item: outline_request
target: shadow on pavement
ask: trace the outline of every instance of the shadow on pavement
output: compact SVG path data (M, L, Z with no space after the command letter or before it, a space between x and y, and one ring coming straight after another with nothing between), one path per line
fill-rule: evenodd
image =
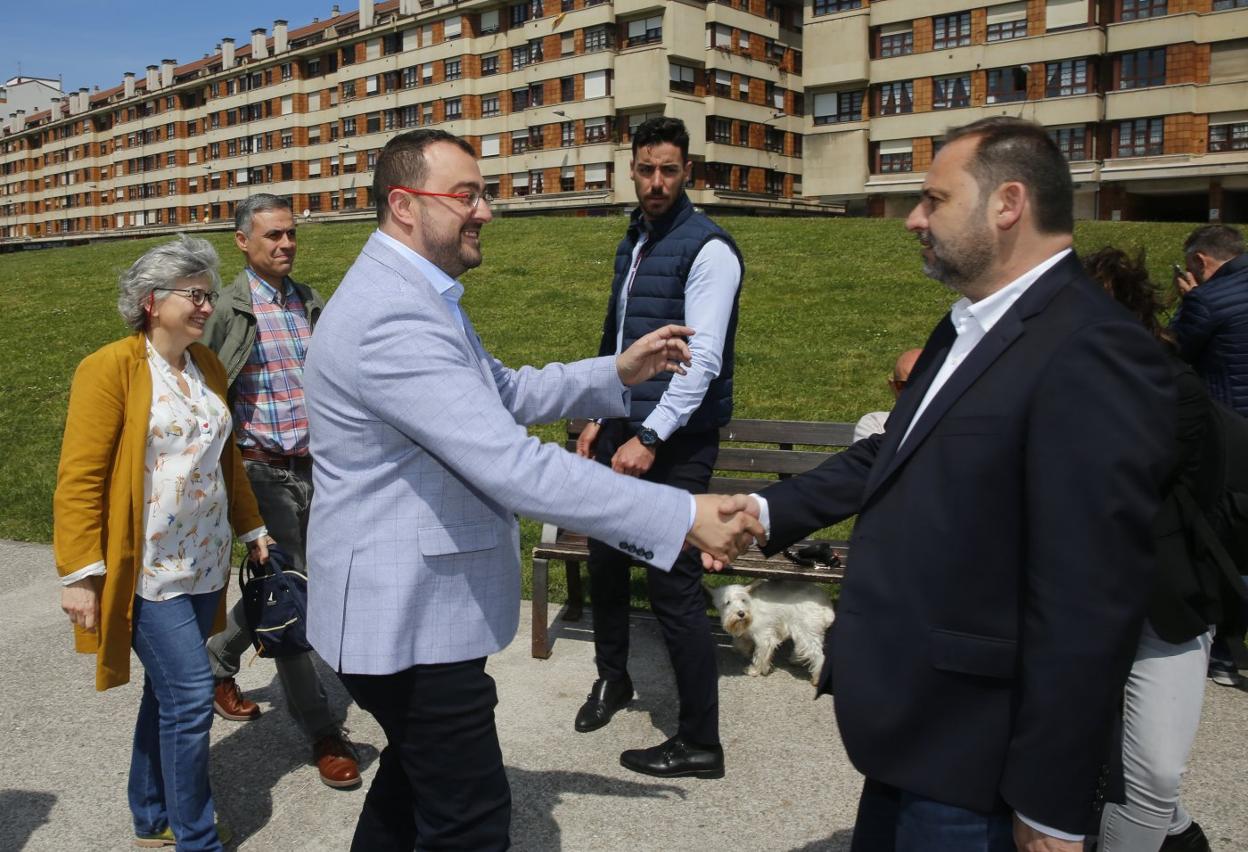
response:
M801 847L789 851L791 852L847 852L850 848L853 834L852 830L841 830L822 840L812 842Z
M536 771L507 767L507 773L512 789L512 815L511 838L515 852L559 852L562 848L561 829L553 814L565 795L628 798L659 798L684 799L687 791L679 787L667 784L616 779L589 773L559 770L549 771ZM604 805L603 814L608 813L609 805Z
M0 850L18 850L23 849L33 833L40 827L48 823L51 810L57 800L57 796L49 792L22 790L0 790Z
M321 784L311 760L311 746L287 710L281 685L275 673L267 686L246 690L246 696L267 708L258 719L248 722L233 722L215 718L214 727L228 731L228 735L214 743L211 750L210 773L215 805L220 818L233 830L233 846L241 844L264 827L273 815L272 791L286 774L304 770L311 773L317 795L358 795L362 806L363 788L335 789ZM316 665L330 701L340 720L345 714L345 706L350 699L332 672L317 658ZM372 744L354 742L361 774L378 759L379 751Z

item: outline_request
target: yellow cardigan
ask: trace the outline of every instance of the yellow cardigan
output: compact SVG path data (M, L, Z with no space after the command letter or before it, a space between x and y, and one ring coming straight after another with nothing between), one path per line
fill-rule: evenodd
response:
M102 588L99 633L91 634L75 626L76 651L97 654L96 690L103 690L129 682L132 612L144 542L144 487L146 444L152 398L152 385L144 335L140 333L102 347L79 363L72 382L54 500L54 553L58 571L62 577L103 559L107 571ZM228 497L230 523L238 534L263 525L237 446L229 440L221 460ZM187 349L210 388L225 400L227 385L224 369L213 351L199 343ZM214 632L224 628L225 598L222 594Z

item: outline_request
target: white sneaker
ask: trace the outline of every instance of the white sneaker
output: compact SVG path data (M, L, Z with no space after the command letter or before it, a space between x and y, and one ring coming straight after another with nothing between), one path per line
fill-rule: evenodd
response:
M1242 688L1244 684L1244 679L1235 669L1211 666L1208 673L1209 678L1214 682L1220 685L1231 687Z

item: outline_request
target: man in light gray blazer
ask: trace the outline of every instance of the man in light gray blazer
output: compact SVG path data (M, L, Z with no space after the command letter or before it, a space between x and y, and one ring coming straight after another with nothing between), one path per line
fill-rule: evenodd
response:
M314 334L305 371L315 488L309 529L308 560L315 568L309 599L309 637L360 706L376 717L388 740L359 820L353 850L504 849L509 845L510 795L493 720L496 691L484 669L486 656L508 645L517 630L520 588L517 513L588 533L661 568L670 568L686 539L716 559L731 560L762 528L749 516L720 516L718 500L626 477L527 435L525 424L575 417L627 415L630 386L688 360L687 328L668 325L618 355L513 371L489 355L457 301L463 290L456 277L481 263L480 231L493 216L471 145L442 131L418 130L393 137L377 160L374 189L380 224L326 308Z

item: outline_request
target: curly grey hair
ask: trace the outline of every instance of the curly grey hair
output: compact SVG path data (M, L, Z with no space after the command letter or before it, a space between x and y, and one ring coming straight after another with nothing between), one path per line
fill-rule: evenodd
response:
M157 288L175 287L178 280L190 278L203 278L208 289L219 289L218 255L210 243L203 239L179 235L177 239L149 250L138 259L120 276L118 306L122 318L130 328L141 331L147 327L148 317L145 307L150 299L161 300L169 296L168 292L156 292Z

